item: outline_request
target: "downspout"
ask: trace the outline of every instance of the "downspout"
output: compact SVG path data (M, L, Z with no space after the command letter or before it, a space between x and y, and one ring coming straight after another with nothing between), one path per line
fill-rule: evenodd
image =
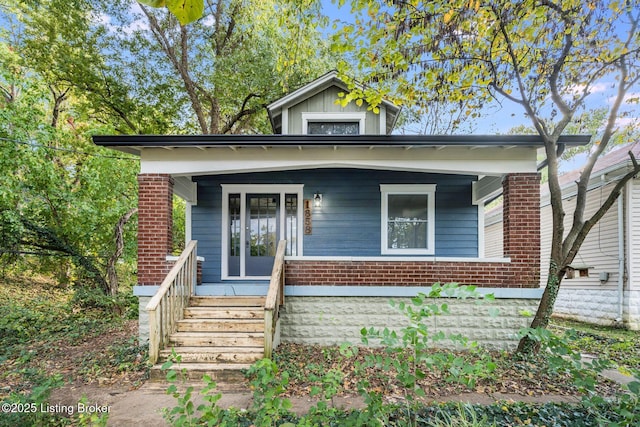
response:
M624 201L622 195L625 199L628 192L625 190L618 198L617 209L618 207L618 281L617 285L618 301L618 316L615 321L620 324L623 320L624 286L625 256L624 248L625 250L624 239L625 241L624 231Z

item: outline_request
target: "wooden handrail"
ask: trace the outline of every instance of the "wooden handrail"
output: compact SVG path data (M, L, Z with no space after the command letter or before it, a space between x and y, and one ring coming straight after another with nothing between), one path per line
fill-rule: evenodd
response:
M176 331L177 322L184 317L184 310L188 305L190 297L194 294L194 289L197 273L197 257L196 253L197 241L189 242L180 256L161 284L158 290L146 307L149 317L149 360L153 365L157 362L160 350L168 343L170 334Z
M265 346L264 347L264 358L271 358L279 313L279 307L284 305L284 286L285 282L284 267L284 258L286 250L286 240L281 240L278 244L268 290L265 302L264 313L265 328L264 333Z

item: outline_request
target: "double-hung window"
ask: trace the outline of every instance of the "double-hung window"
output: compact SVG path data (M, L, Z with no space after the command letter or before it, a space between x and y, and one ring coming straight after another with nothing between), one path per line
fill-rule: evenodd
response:
M381 196L381 250L383 254L431 255L435 254L435 184L398 185L394 184L380 184Z

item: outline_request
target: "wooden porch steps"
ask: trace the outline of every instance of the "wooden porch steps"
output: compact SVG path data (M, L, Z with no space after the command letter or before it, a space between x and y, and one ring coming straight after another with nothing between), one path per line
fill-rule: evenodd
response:
M206 373L215 381L227 386L235 384L239 385L244 383L243 369L247 369L264 355L264 297L213 297L195 296L190 299L189 306L184 311L184 319L178 322L176 332L169 337L170 345L160 351L158 363L151 368L150 377L152 381L164 381L167 373L160 369L163 363L169 359L173 351L181 357L181 362L174 364L172 368L178 372L184 371L185 380L200 380Z

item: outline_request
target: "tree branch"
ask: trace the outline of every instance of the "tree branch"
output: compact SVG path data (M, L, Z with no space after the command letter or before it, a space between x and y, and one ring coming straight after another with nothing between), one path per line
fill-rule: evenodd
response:
M154 15L150 12L142 5L140 5L150 24L151 29L154 36L159 43L162 50L170 61L176 71L181 78L195 114L202 133L208 133L207 121L202 104L197 94L198 86L190 76L188 66L188 31L186 26L180 26L180 44L181 50L179 59L176 53L175 48L168 39L166 33L163 31Z
M494 5L492 8L493 12L497 17L499 30L505 42L508 55L510 60L510 64L513 70L521 98L519 104L522 105L525 111L532 121L534 126L539 133L545 140L548 139L549 134L544 123L539 118L532 106L530 100L527 96L522 74L520 73L518 60L516 56L509 32L505 26L504 20L499 18L500 16L499 12ZM501 94L505 92L502 90Z
M574 112L563 100L558 88L558 80L560 73L573 46L573 37L570 31L566 31L572 26L572 22L567 16L560 6L554 4L546 0L541 0L541 4L557 12L561 17L565 27L564 43L562 49L558 58L553 65L549 79L551 95L553 101L558 107L564 117L571 117ZM564 130L565 125L560 131Z
M118 280L116 266L118 260L122 255L124 247L124 227L130 219L138 210L137 208L132 208L119 219L114 229L115 250L107 262L107 282L108 294L114 296L118 290Z
M615 124L619 110L626 95L630 87L637 82L640 76L636 75L631 81L627 81L629 76L629 72L625 57L620 57L618 64L620 72L618 88L616 97L609 111L607 123L600 141L588 158L577 185L576 206L574 211L573 224L563 243L563 257L567 257L570 251L574 246L574 242L578 237L584 227L584 213L588 189L588 183L594 166L598 158L607 146L612 136L615 132ZM634 24L633 31L637 27Z
M4 99L6 103L11 103L14 99L14 94L12 89L11 91L4 87L5 86L0 85L0 92L2 92L3 96Z
M66 100L68 93L71 89L69 87L65 89L62 93L57 93L53 85L49 85L49 89L53 97L52 115L51 126L55 128L57 125L58 120L62 103Z
M33 233L32 239L25 243L30 246L46 250L63 253L68 255L73 259L74 263L84 271L88 278L104 291L108 293L107 285L100 268L88 257L80 253L77 248L66 242L64 238L56 233L55 230L40 226L23 217L21 221L26 229Z
M243 102L241 107L237 113L229 119L223 128L222 131L223 134L230 132L236 122L237 122L244 117L256 113L260 109L265 107L268 104L262 104L258 106L248 109L246 108L249 101L253 98L260 98L261 95L251 93L246 96Z
M593 227L608 211L619 196L626 183L640 172L640 167L632 151L628 151L632 164L632 170L624 175L616 184L607 198L597 211L583 224L569 248L568 248L562 267L570 264L576 256L579 249L590 231Z

